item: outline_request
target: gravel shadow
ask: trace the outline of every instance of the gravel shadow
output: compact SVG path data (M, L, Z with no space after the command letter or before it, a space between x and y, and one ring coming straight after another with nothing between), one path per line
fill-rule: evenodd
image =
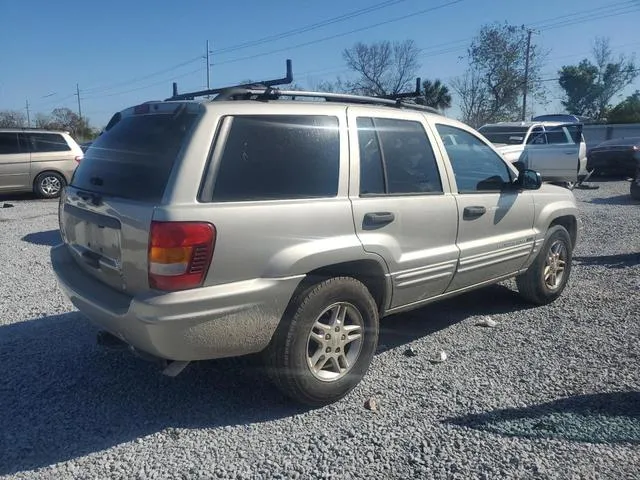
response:
M171 441L180 442L180 429L211 428L259 423L304 413L308 408L293 403L272 386L255 356L193 363L179 377L169 378L161 375L158 366L137 358L125 350L106 349L95 344L96 329L77 311L8 325L0 326L0 362L3 367L0 386L0 476L34 469L80 457L152 434L169 435ZM501 285L496 285L407 313L392 316L382 321L379 352L407 343L475 315L503 313L526 308L516 293Z
M24 236L21 240L30 243L38 245L50 246L51 247L60 244L62 241L59 230L57 229L46 231L31 233Z
M596 198L592 199L589 203L595 204L610 205L640 205L640 201L632 198L629 193L606 198Z
M573 396L546 403L523 408L505 409L490 412L447 419L445 423L498 434L509 437L532 438L554 438L572 441L594 443L621 443L640 444L640 392L632 391L624 391Z
M292 403L270 384L251 357L194 363L176 378L162 376L157 365L137 358L125 350L106 349L95 345L96 330L79 313L74 312L0 327L0 361L3 373L0 378L0 476L35 469L107 449L145 436L163 432L179 445L180 429L210 428L258 423L302 413L308 409Z
M574 256L573 259L577 265L586 266L603 266L611 268L625 268L640 265L640 252L636 253L632 253L597 256Z
M518 293L502 285L498 284L479 289L408 312L389 316L381 321L378 353L412 342L417 339L437 332L473 316L501 314L535 308L522 300Z

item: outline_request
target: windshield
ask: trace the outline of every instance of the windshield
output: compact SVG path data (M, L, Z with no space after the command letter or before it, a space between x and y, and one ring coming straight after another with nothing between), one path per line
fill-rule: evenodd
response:
M176 157L197 115L184 112L125 116L110 129L96 139L88 149L72 180L72 186L82 189L135 200L157 202L161 199Z
M525 138L529 127L507 126L482 126L479 130L489 141L495 144L516 145L524 143Z

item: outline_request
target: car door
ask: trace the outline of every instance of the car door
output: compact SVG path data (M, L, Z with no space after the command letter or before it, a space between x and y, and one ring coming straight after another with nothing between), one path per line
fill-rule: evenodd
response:
M452 278L458 261L458 250L455 244L457 229L457 203L450 191L442 160L434 151L433 145L435 138L426 126L425 116L417 112L386 112L382 115L364 107L348 107L348 116L350 135L351 166L350 195L356 232L365 250L377 254L386 262L391 279L392 289L391 308L412 304L444 293Z
M30 153L25 147L24 143L20 141L21 134L14 132L0 132L0 191L13 191L27 189L31 188L29 175L30 169Z
M439 146L449 159L452 176L455 180L455 197L458 207L458 233L456 242L460 252L459 262L454 278L446 291L454 291L500 278L520 270L532 251L535 237L534 224L534 202L530 192L517 190L510 186L515 175L502 157L471 130L458 125L447 124L444 120L434 124L439 135L455 134L458 145L446 145L440 142Z
M527 145L526 149L528 161L528 167L541 173L544 181L573 182L577 181L579 157L579 143L574 142L572 137L566 126L562 125L544 127L544 132L533 136L533 141ZM537 140L544 138L543 142Z

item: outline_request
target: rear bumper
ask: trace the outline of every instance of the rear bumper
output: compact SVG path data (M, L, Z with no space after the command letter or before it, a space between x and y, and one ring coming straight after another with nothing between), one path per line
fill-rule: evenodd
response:
M66 246L62 244L51 249L51 262L59 284L76 308L89 318L91 322L140 350L161 358L186 361L200 360L236 356L258 352L268 345L293 293L303 276L272 279L266 278L169 293L152 293L142 296L132 297L108 287L84 272L76 265Z

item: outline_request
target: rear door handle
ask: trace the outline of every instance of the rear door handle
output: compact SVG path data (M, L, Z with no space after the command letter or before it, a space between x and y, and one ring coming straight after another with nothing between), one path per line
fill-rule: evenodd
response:
M395 220L395 215L391 212L371 212L365 214L363 224L365 227L369 227L382 226L391 223Z
M483 206L470 206L464 208L463 213L463 220L470 220L475 219L480 217L486 213L486 208Z

